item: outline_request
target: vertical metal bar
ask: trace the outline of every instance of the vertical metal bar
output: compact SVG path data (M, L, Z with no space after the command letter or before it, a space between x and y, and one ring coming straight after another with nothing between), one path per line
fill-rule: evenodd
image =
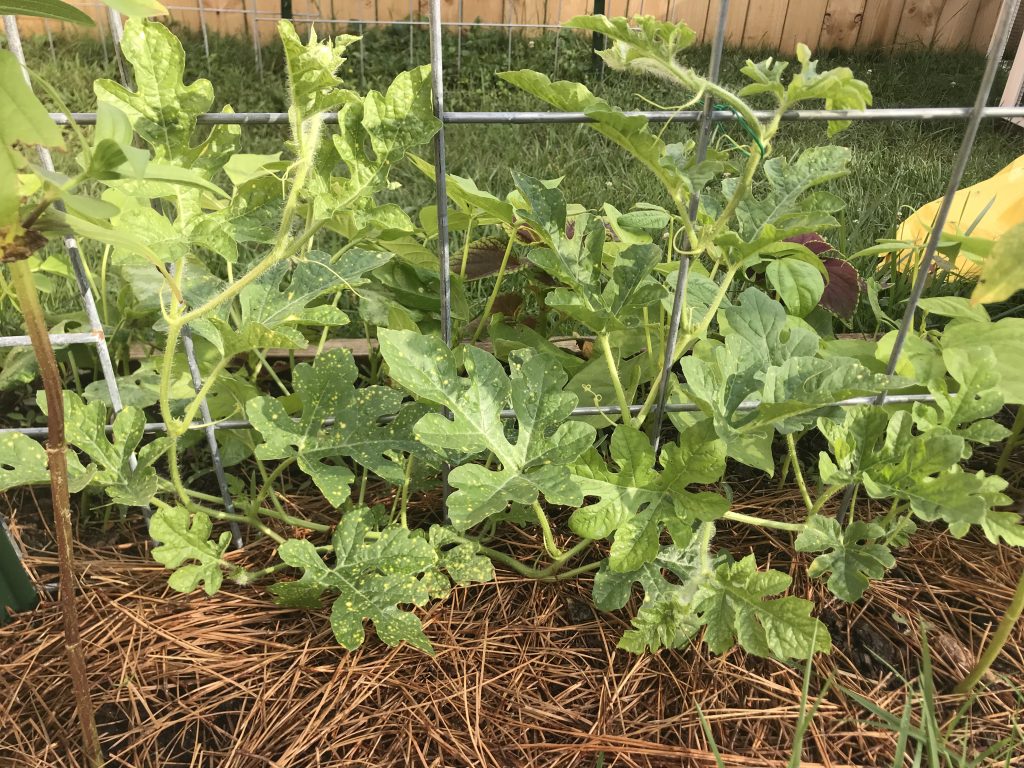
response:
M456 71L461 74L462 54L462 48L463 28L462 24L464 20L464 0L458 0L458 21L457 32L458 36L457 43L457 66Z
M596 32L592 34L592 64L595 70L600 72L603 68L603 60L598 53L606 48L606 38L602 35ZM593 15L603 15L606 11L606 0L594 0Z
M557 31L556 34L553 70L553 74L557 79L558 73L558 64L560 47L563 31L561 25ZM558 4L557 21L559 25L563 24L563 0L559 0Z
M230 515L235 513L232 496L228 487L222 459L219 450L216 433L207 399L204 397L200 404L200 414L204 424L204 429L213 462L214 472L225 509ZM186 326L182 331L181 337L193 386L197 394L202 390L203 382L195 354L193 338L190 329ZM240 548L245 545L238 522L230 521L229 526L234 547Z
M365 32L365 25L361 20L358 25L358 33L360 38L359 47L359 75L360 91L365 90L366 86L365 73L365 42L364 38Z
M409 36L409 66L411 70L415 65L414 45L415 23L414 0L409 0L408 6Z
M657 402L650 428L650 432L655 452L660 448L661 433L677 343L681 323L682 307L690 261L688 256L681 254L660 380ZM709 66L708 78L713 84L719 80L729 0L720 0L719 15ZM713 105L713 98L708 93L704 100L696 150L696 160L699 164L705 159L710 138L711 121L710 117ZM696 221L699 205L699 196L695 194L691 199L688 214L691 221ZM690 247L688 241L684 240L684 251Z
M254 8L250 17L251 21L251 28L254 50L254 58L260 79L263 79L262 49L261 45L259 28L257 20L258 8Z
M49 23L47 19L43 19L43 24L48 43L48 45L54 64L57 61L52 32Z
M205 57L208 71L210 62L210 52L208 30L205 13L205 4L204 0L198 0L198 10Z
M508 12L508 19L505 21L504 6L503 7L503 21L507 26L507 69L512 70L512 47L513 17L511 4L506 3L509 9Z
M930 276L930 270L952 206L971 155L984 110L1012 29L1012 23L1019 0L1003 0L1000 11L986 55L986 64L960 147L957 154L946 190L932 226L914 284L894 342L887 366L887 374L894 374L907 339L913 327L916 311ZM841 525L845 523L856 487L852 485L845 490L836 519ZM887 392L882 392L877 402L882 403Z
M429 34L433 111L440 123L434 142L435 188L437 211L438 243L442 340L448 346L452 346L450 248L448 226L444 108L443 58L441 15L441 0L429 0ZM443 468L442 502L447 520L447 499L450 490L447 479L448 467Z
M452 331L451 318L450 253L448 223L446 177L446 150L445 145L443 63L440 0L429 0L430 26L430 51L433 110L441 124L434 138L435 187L437 203L438 248L440 275L442 339L450 347Z
M127 68L122 54L121 45L124 33L120 14L113 8L108 6L107 11L107 17L109 22L113 43L116 62L120 79L123 84L130 89L134 88L134 84L131 72Z

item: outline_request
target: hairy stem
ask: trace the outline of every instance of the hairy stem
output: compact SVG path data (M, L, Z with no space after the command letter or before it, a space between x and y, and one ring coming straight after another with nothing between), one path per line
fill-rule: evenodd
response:
M1007 642L1012 631L1024 610L1024 572L1022 572L1010 603L988 645L976 664L965 679L955 688L955 692L961 694L969 692L989 670Z
M1024 434L1024 406L1018 406L1010 434L1007 438L1004 447L996 464L994 471L995 475L1002 475L1006 469L1017 445L1021 440L1022 434Z
M621 419L624 424L628 423L630 410L629 409L629 401L622 386L617 367L614 360L608 335L605 332L597 335L597 340L601 349L605 362L609 372L609 376L621 411Z
M47 405L48 436L46 450L50 481L58 551L59 595L64 623L65 651L70 671L72 694L75 700L82 737L83 750L89 766L97 768L105 764L95 720L95 713L80 635L80 626L75 595L73 537L68 482L62 384L57 364L50 341L44 315L27 261L19 260L10 264L12 279L41 374Z
M542 530L543 539L545 548L551 557L557 560L564 558L565 554L557 545L554 539L550 523L545 512L538 501L534 501L533 508L536 516Z
M731 511L727 511L724 515L724 519L766 528L771 528L795 532L801 532L804 528L804 524L800 523L791 523L753 516Z
M471 343L475 344L478 340L489 318L499 293L515 241L515 235L513 231L510 235L497 273L495 282L487 301L482 315L472 337ZM465 270L465 256L461 269Z
M793 469L794 477L799 487L803 501L809 513L813 510L814 505L811 499L796 451L796 442L792 433L788 433L785 437L790 463Z

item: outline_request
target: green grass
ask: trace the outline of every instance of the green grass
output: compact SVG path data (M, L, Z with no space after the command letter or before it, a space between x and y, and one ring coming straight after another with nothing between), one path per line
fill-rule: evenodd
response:
M623 210L640 201L665 202L663 190L642 167L583 125L495 126L448 126L447 135L449 172L474 178L480 186L502 195L510 189L512 169L547 178L560 177L568 199L596 208L606 201ZM917 207L943 193L963 131L963 121L911 122L859 123L835 139L854 150L853 172L831 188L849 203L840 216L842 227L828 236L845 254L854 252L894 232L900 220ZM546 107L497 79L495 73L511 68L531 68L587 83L594 91L622 108L650 108L638 95L669 106L683 100L665 84L650 78L594 70L587 41L571 33L529 39L513 37L510 57L508 36L495 31L475 30L463 34L461 68L457 68L457 37L445 37L447 108L453 110L540 110ZM879 53L835 54L824 56L823 66L847 65L871 85L877 107L970 105L984 63L980 56L968 53L910 53L890 57ZM209 77L217 92L215 109L230 103L237 111L283 111L286 107L280 46L264 46L262 77L256 72L251 44L244 38L211 38L211 59L205 59L199 37L182 31L188 65L187 77ZM97 40L81 37L57 40L52 51L43 37L26 42L27 54L32 67L58 89L72 111L91 111L95 105L91 84L96 77L116 77L116 69ZM426 31L415 30L411 52L408 29L371 30L361 46L353 47L342 73L346 80L363 88L383 88L399 70L428 59ZM996 172L1020 153L1020 130L995 121L986 121L981 130L963 183L972 184ZM789 123L780 134L773 151L787 156L810 144L826 143L824 123ZM411 169L400 177L403 187L394 196L411 211L433 201L433 188L426 178ZM255 152L279 151L286 128L265 126L244 128L245 148ZM47 299L54 316L78 310L72 285L60 283ZM739 69L748 54L728 51L722 68L725 84L740 85ZM19 320L7 303L0 311L0 333L14 333ZM703 68L709 50L700 47L689 54L692 65ZM683 125L669 127L666 136L677 140L695 129ZM860 321L869 325L869 312Z

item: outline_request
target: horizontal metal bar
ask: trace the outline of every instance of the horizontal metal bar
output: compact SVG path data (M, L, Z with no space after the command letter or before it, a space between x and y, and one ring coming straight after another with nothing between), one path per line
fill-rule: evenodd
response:
M947 108L884 108L861 110L791 110L783 115L784 120L805 121L849 120L853 121L952 120L968 119L971 107L951 107ZM586 123L594 122L593 118L579 112L538 111L534 112L458 112L448 111L442 115L446 124L543 124ZM288 114L284 112L244 112L240 113L206 113L198 116L198 122L202 124L262 125L283 125L288 123ZM626 116L642 116L653 122L674 122L691 123L700 121L701 112L697 110L680 111L625 111ZM983 119L1024 117L1024 106L1011 107L988 107L982 112ZM81 125L93 125L96 121L96 113L90 112L71 113L71 119ZM711 121L726 122L738 119L734 113L727 111L712 111ZM51 118L59 125L69 124L68 116L63 113L50 113ZM757 119L768 120L773 116L772 111L754 110ZM337 125L337 113L325 113L324 123Z
M784 113L783 120L794 121L821 121L830 120L877 121L967 119L972 112L972 107L952 107L948 108L881 108L861 110L791 110ZM595 120L580 112L562 112L539 111L535 112L445 112L444 117L446 124L537 124L560 123L589 123ZM682 111L632 111L623 113L629 116L642 116L653 122L699 122L702 113L699 109ZM993 107L985 109L983 116L989 118L1024 116L1024 106L1018 107ZM711 112L710 119L714 122L725 122L738 119L732 111L716 110ZM770 120L775 113L765 110L754 110L754 115L760 120Z
M77 332L75 333L51 333L49 337L52 345L59 346L73 344L97 344L103 342L103 337L97 333L91 332ZM28 347L33 346L30 337L26 335L0 336L0 348L11 347Z
M864 405L906 404L920 402L934 402L934 397L929 394L907 394L905 395L888 395L881 399L876 396L857 397L818 405L814 408L841 407L852 407ZM584 406L573 409L570 415L585 417L604 415L620 415L622 409L618 406ZM47 438L48 431L46 427L27 427L23 428L0 428L0 434L18 433L37 438ZM213 428L219 430L231 430L252 429L251 421L239 419L218 421L212 424ZM666 404L665 413L700 412L699 406L691 403L685 404ZM144 433L166 433L166 425L162 422L151 422L144 425ZM736 410L746 412L756 410L762 403L757 400L747 400L740 403ZM510 420L517 418L513 409L505 409L500 412L500 418ZM203 430L212 425L196 422L189 427L190 430ZM631 416L639 413L643 406L635 403L629 409ZM335 419L329 418L322 422L323 427L334 425ZM385 418L380 421L385 424L393 419ZM106 430L109 434L112 430L112 426L107 425Z

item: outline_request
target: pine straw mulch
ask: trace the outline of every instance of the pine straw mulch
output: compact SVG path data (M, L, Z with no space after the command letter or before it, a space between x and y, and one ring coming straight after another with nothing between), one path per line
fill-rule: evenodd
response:
M230 587L214 597L170 593L163 569L132 543L79 549L83 641L110 767L319 768L329 766L714 766L715 760L696 713L698 703L729 766L783 766L788 758L798 717L803 667L749 657L736 650L714 657L702 646L636 657L615 649L626 615L596 613L589 604L589 579L537 584L502 571L496 583L457 589L448 600L420 612L437 655L384 647L369 630L367 644L355 654L338 649L323 611L316 614L274 607L257 588ZM803 766L889 766L896 736L864 724L867 715L845 691L855 691L898 715L908 694L892 668L911 678L918 668L920 623L927 624L943 714L951 717L962 700L950 693L1009 601L1024 554L973 540L955 541L936 530L920 530L889 578L852 607L830 599L821 582L807 582L803 555L790 562L788 541L746 527L724 528L716 541L739 555L753 550L761 563L794 572L791 593L813 598L833 636L834 651L815 659L811 695L831 676L834 681L804 739ZM5 768L79 766L77 724L66 678L59 607L51 598L0 631L0 764ZM1018 627L989 685L970 711L968 739L981 749L1013 728L1018 705L1013 688L1024 685L1024 629ZM746 512L784 516L795 506L792 493L755 491L733 506ZM28 565L42 585L56 580L52 546L29 546ZM266 543L236 554L256 564L267 557ZM540 547L525 536L506 545L526 555Z

